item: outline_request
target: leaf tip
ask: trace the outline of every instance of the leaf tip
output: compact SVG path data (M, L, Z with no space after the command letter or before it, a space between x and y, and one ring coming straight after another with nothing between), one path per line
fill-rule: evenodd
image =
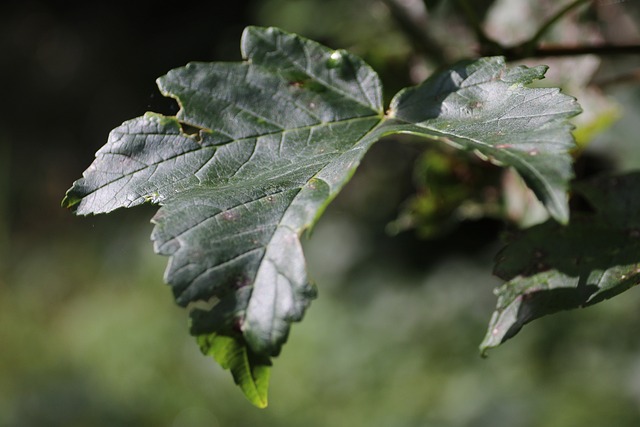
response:
M268 407L268 390L269 386L271 362L269 358L254 353L241 338L214 334L197 335L196 339L203 354L210 356L224 369L230 370L234 381L241 390L246 398L255 406L262 409Z
M483 360L484 359L488 358L488 353L489 347L485 346L481 344L479 347L480 356Z
M66 192L64 197L61 202L61 207L63 208L72 210L74 213L77 212L78 205L80 204L83 199L83 197L77 194L76 187L77 182Z
M81 202L81 198L80 198L70 195L67 194L63 199L61 202L61 207L64 208L71 209Z
M501 340L497 340L493 330L489 329L486 334L482 342L480 343L479 348L480 357L484 359L489 357L488 356L489 351L495 348L501 344Z
M555 203L548 203L546 206L552 218L562 225L568 225L570 220L570 215L569 211L568 200L566 196L565 196L563 201L559 201Z

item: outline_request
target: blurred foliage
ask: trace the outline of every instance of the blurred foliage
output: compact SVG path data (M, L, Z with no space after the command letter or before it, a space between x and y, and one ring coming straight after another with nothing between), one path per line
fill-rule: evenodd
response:
M427 150L417 159L414 170L416 194L407 201L397 220L389 224L388 230L394 234L414 228L422 238L431 238L445 235L458 225L461 220L476 219L486 216L500 217L501 205L499 198L499 178L501 171L498 167L478 159L470 159L466 152L452 152L445 147Z
M302 323L293 328L286 352L275 362L270 407L265 412L250 407L223 371L201 354L185 331L186 316L173 304L169 289L162 284L163 258L151 254L149 209L120 212L113 217L74 218L58 206L68 185L90 161L112 127L147 110L175 109L155 91L154 78L191 60L237 59L239 34L247 24L276 25L363 56L382 76L388 97L407 83L416 83L441 64L417 49L382 0L279 0L185 3L165 11L171 18L152 20L147 11L158 8L157 2L65 2L25 0L3 2L0 8L0 75L6 100L0 125L0 426L322 426L498 426L512 427L635 426L640 422L640 343L633 332L640 321L636 291L597 307L546 317L484 361L476 352L494 303L490 290L500 283L489 275L501 224L490 219L475 219L451 228L448 236L425 241L408 231L390 238L384 226L398 218L398 206L425 189L420 177L430 172L421 148L408 139L376 145L348 187L329 209L306 246L311 273L320 286L320 295ZM637 84L638 57L582 57L562 59L538 58L526 62L550 64L549 86L559 81L568 93L579 98L586 112L576 120L578 133L591 124L606 123L585 139L576 168L580 176L611 169L624 171L640 168L640 153L637 142L640 95ZM543 42L594 42L638 43L639 1L594 1L557 23ZM432 38L443 41L447 59L473 55L478 44L456 1L404 1ZM506 43L523 41L564 1L495 0L480 14L487 35Z

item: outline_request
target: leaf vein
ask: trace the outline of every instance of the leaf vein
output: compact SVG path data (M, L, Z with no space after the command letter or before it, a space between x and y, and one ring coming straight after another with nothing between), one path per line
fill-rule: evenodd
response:
M286 56L290 63L300 70L311 76L331 90L357 103L358 104L378 113L378 111L370 105L368 105L361 100L349 93L333 85L328 81L317 74L311 71L308 66L304 66L291 57ZM260 37L269 44L271 44L269 40L265 37L259 34L254 34ZM276 44L275 48L280 51L280 46Z

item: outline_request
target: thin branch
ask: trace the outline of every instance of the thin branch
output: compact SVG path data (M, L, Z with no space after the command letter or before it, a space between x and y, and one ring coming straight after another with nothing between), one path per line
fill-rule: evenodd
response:
M522 59L532 57L567 56L590 54L607 55L633 54L638 53L635 46L611 46L607 45L599 46L555 47L543 47L537 46L542 38L550 29L554 25L570 11L593 0L575 0L564 7L547 20L530 39L516 46L510 47L505 46L490 38L483 29L468 0L457 0L458 4L475 33L479 43L479 52L480 56L501 55L510 60Z
M565 16L568 12L577 7L583 4L590 2L592 0L576 0L569 4L559 11L542 25L533 37L528 41L525 44L532 47L538 44L540 40L551 27L559 20Z
M607 87L624 84L635 83L640 82L640 69L637 69L625 74L604 79L600 79L593 82L593 84L602 88Z
M547 46L535 47L532 49L526 49L524 46L520 45L511 48L507 47L503 48L502 54L509 60L515 60L527 58L555 57L564 56L572 56L592 54L602 56L629 55L635 55L640 54L640 45L608 45L586 46Z
M485 33L470 4L467 0L459 0L457 1L467 20L477 36L480 47L480 56L499 55L505 56L510 61L528 58L556 57L586 55L590 54L602 56L631 55L640 54L640 45L610 45L606 44L591 46L536 46L545 33L559 20L571 10L593 0L575 0L563 8L546 21L531 39L516 46L504 46L492 39ZM420 52L441 64L446 64L451 61L443 46L422 26L414 19L409 11L396 0L381 0L388 8L392 16L405 34L409 37Z

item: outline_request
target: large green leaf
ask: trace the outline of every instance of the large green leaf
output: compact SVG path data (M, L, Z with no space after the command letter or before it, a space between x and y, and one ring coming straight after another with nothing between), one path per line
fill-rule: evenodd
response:
M316 291L307 278L299 237L311 225L352 174L369 145L377 139L373 131L382 119L381 88L377 74L358 58L275 29L247 28L242 39L243 63L195 63L173 70L157 81L163 93L177 99L181 108L176 118L150 113L127 122L112 131L106 145L97 153L95 161L68 193L64 203L80 214L101 213L150 201L163 205L152 221L156 224L152 236L156 252L171 257L165 276L179 304L191 308L192 334L200 336L227 336L237 341L237 348L249 348L252 354L269 357L278 354L292 322L300 319ZM234 375L238 382L251 378Z
M162 205L153 219L155 226L152 236L156 252L171 257L165 275L178 303L190 309L192 334L198 336L205 352L230 369L247 396L259 406L266 404L266 381L270 357L279 354L292 322L300 320L316 292L308 280L299 237L311 226L349 178L372 143L388 133L410 132L476 151L519 169L558 219L565 220L564 193L571 163L566 151L572 141L564 119L578 110L572 99L549 89L527 89L522 85L542 76L543 70L520 67L509 71L499 57L461 65L397 96L388 115L383 114L381 84L375 72L360 59L344 51L336 51L278 29L248 27L242 38L243 63L193 63L171 71L157 81L162 92L178 101L181 108L176 117L150 113L127 122L112 131L106 145L98 151L94 162L68 192L63 204L81 215L103 213L148 202ZM510 108L505 102L518 103ZM472 104L460 104L472 98Z
M566 227L550 221L520 232L498 255L495 273L508 282L496 290L498 298L497 308L491 320L487 334L480 347L483 352L497 346L517 333L523 325L539 317L559 311L592 305L622 292L640 283L640 199L636 196L640 185L640 172L616 177L602 177L595 180L575 184L575 189L595 212L577 212L573 214L571 223Z

